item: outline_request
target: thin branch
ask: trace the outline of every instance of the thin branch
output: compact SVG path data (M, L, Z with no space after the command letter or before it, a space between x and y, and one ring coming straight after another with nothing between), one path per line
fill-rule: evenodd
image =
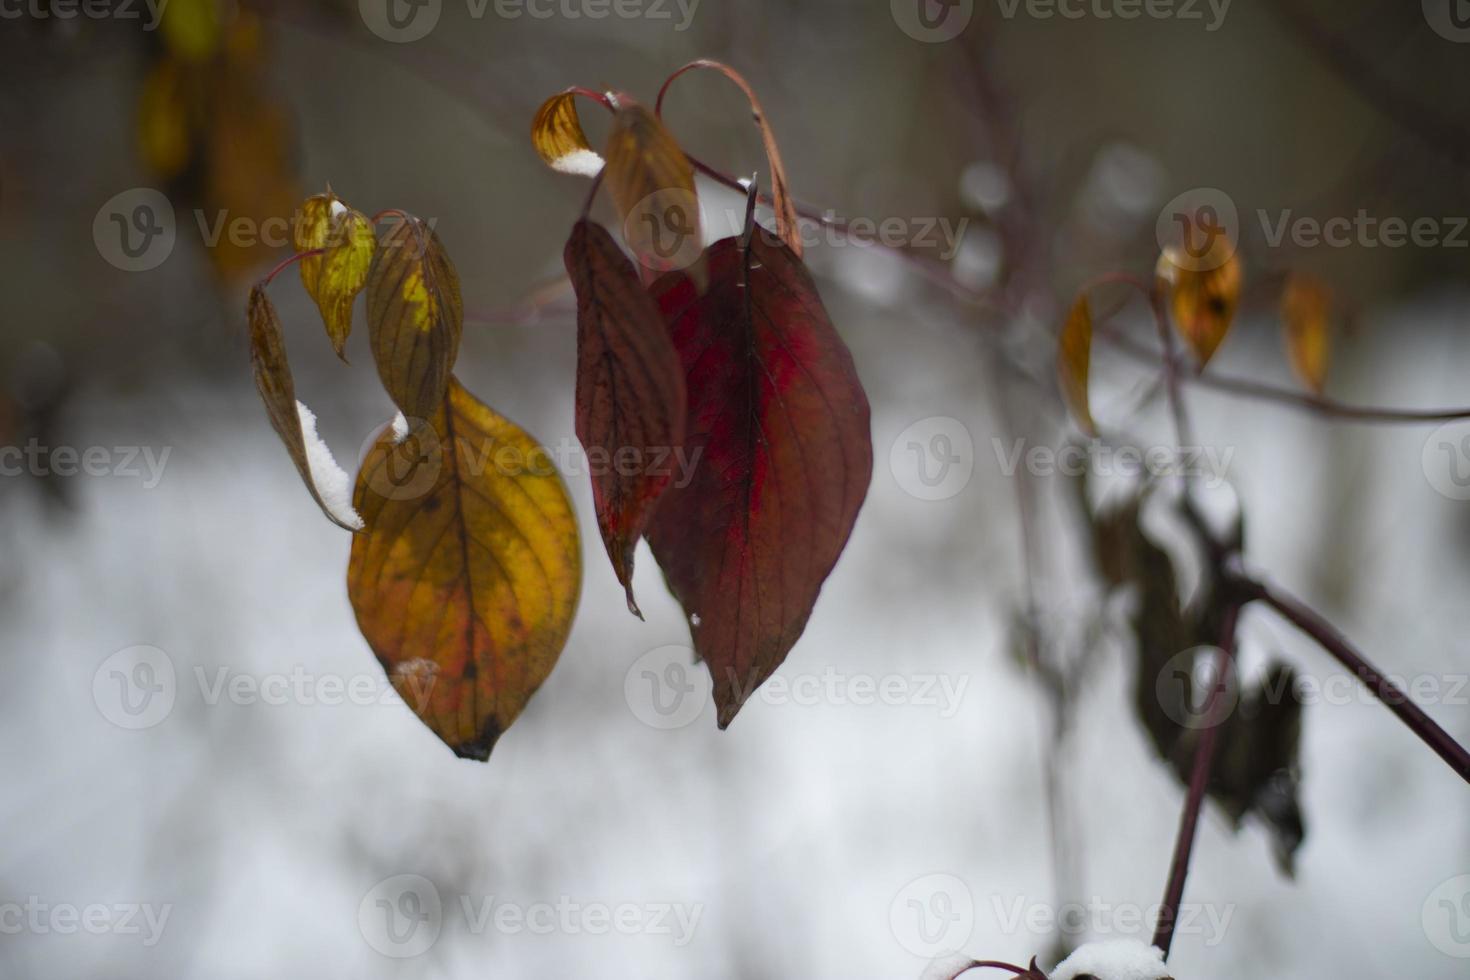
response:
M1169 953L1210 775L1218 745L1219 733L1225 715L1220 710L1233 666L1236 628L1240 610L1239 600L1232 600L1223 608L1215 676L1206 700L1203 717L1208 721L1195 747L1189 786L1176 840L1168 881L1152 944L1163 952L1166 959Z
M1297 599L1262 581L1248 579L1237 583L1253 598L1260 599L1309 636L1358 678L1412 731L1466 781L1470 783L1470 753L1434 721L1399 688L1352 646L1339 630Z

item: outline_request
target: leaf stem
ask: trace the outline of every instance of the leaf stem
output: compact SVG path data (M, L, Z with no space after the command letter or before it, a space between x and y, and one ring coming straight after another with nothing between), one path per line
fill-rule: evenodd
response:
M279 263L258 283L263 288L269 286L277 275L293 264L303 259L325 253L325 248L317 248L293 254Z

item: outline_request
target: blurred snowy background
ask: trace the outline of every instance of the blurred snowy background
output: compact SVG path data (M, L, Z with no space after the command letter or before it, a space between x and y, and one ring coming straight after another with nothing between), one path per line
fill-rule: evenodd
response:
M666 72L699 55L736 64L763 95L798 198L855 218L967 222L956 251L917 241L912 249L983 290L1016 266L1005 230L1023 190L1046 229L1021 315L982 318L887 253L838 244L810 253L829 311L851 346L874 408L875 480L853 537L792 656L726 733L716 731L702 668L677 689L689 634L645 549L636 581L647 623L631 618L597 541L585 478L571 479L586 563L581 611L559 666L485 766L455 759L386 687L345 598L346 536L321 519L268 425L247 374L242 286L284 252L242 277L205 242L193 210L230 206L219 178L185 171L160 181L138 154L139 89L167 42L115 18L0 20L0 262L6 270L0 337L7 444L93 449L99 475L0 478L0 832L0 976L24 978L471 977L916 977L942 948L1016 962L1091 938L1149 938L1183 796L1131 712L1133 656L1117 637L1099 643L1066 740L1055 745L1047 702L1016 657L1012 624L1025 596L1011 446L1061 447L1069 430L1049 377L1049 332L1077 284L1102 271L1152 269L1158 209L1189 187L1224 188L1244 217L1248 277L1305 267L1331 283L1348 313L1328 391L1350 402L1429 407L1470 403L1466 253L1453 247L1268 247L1256 214L1453 216L1470 214L1470 185L1449 151L1323 69L1322 51L1269 11L1231 7L1215 31L1191 20L1049 19L979 3L953 40L917 40L887 3L716 3L631 18L502 16L446 0L436 29L412 43L375 37L353 4L242 5L261 25L259 76L292 131L289 182L304 196L326 184L364 211L396 206L433 219L463 278L468 316L458 372L470 388L551 446L572 442L573 322L552 284L585 184L543 171L524 136L540 99L570 84L619 87L651 99ZM1277 654L1339 694L1307 707L1302 758L1307 833L1293 882L1276 872L1264 831L1206 813L1170 965L1178 978L1465 977L1470 958L1470 795L1456 776L1289 627L1254 609L1241 627L1246 670ZM1229 456L1253 563L1320 608L1389 673L1438 685L1426 709L1462 741L1470 738L1465 592L1470 585L1470 505L1433 460L1466 429L1348 426L1190 388L1199 441ZM290 274L275 286L300 392L344 463L390 415L359 328L344 369L320 339L312 305ZM1466 126L1466 50L1411 6L1378 4L1329 21L1416 107ZM1021 485L1048 531L1037 582L1043 625L1081 645L1098 606L1057 481L1034 476ZM737 174L764 166L739 93L712 76L681 80L666 115L690 151ZM94 218L113 196L144 187L168 192L177 241L154 269L124 272L94 243ZM1290 386L1273 317L1251 302L1217 359L1219 370ZM1098 366L1099 412L1134 402L1147 377L1112 358ZM909 444L946 434L956 465L938 486L924 482ZM1062 773L1062 867L1049 833L1044 775L1051 756ZM1004 126L976 125L975 77L1003 90ZM1172 439L1157 404L1128 424L1146 446ZM1010 183L1011 151L995 133L1015 133L1028 186Z

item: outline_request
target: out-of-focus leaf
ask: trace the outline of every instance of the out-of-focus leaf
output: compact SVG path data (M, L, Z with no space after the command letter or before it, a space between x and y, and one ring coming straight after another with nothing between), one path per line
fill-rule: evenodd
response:
M619 101L609 136L604 177L623 224L625 240L642 266L654 273L687 269L696 283L702 286L706 276L701 261L703 234L693 169L682 149L656 115L640 104L623 95Z
M666 331L660 309L643 286L634 267L605 229L584 219L574 227L563 256L578 299L578 361L576 391L576 430L589 458L595 508L603 541L620 583L624 586L630 611L641 617L632 592L634 551L657 502L674 474L676 455L683 452L686 395L683 367Z
M432 229L420 219L409 215L400 215L385 233L373 258L367 281L367 313L371 346L381 379L391 399L410 420L426 419L439 411L457 354L462 332L463 313L459 279L453 265Z
M193 150L190 104L185 70L177 60L167 56L156 63L144 81L138 109L139 141L145 163L158 178L165 181L172 180L182 174L190 162Z
M569 90L551 97L542 104L533 121L531 133L532 143L538 154L550 167L560 172L590 177L595 177L602 171L604 164L602 157L593 150L582 128L576 106L577 91Z
M765 112L753 89L743 76L728 65L714 60L699 59L680 68L666 80L658 98L657 108L660 112L664 96L673 81L690 70L707 69L719 72L736 84L746 96L756 124L760 130L769 170L768 181L772 188L771 197L774 207L777 233L797 257L801 257L803 250L797 210L788 188L783 164L776 139Z
M205 61L217 51L221 37L221 21L218 0L167 0L161 7L159 30L169 49L180 58L196 63Z
M294 383L286 357L283 334L278 315L263 286L257 285L251 290L248 306L252 367L256 385L272 425L282 440L303 481L328 519L348 531L362 528L362 520L349 504L347 474L342 471L316 433L315 416L295 396Z
M1281 308L1284 341L1292 369L1300 381L1313 392L1321 394L1325 384L1330 348L1330 319L1332 303L1331 295L1326 286L1314 278L1294 273L1288 278L1283 294Z
M395 687L422 719L458 756L484 760L552 669L567 639L580 591L581 573L577 523L564 486L547 452L531 436L483 404L452 379L431 421L399 441L400 432L384 429L359 471L354 501L367 526L353 541L347 588L361 629Z
M719 727L726 728L747 697L779 666L804 629L823 583L844 548L868 488L873 462L868 404L848 350L832 326L808 272L790 249L758 228L746 240L731 238L716 242L706 254L710 287L702 294L686 274L670 273L652 286L685 370L688 399L686 453L698 461L688 484L670 486L659 503L647 536L670 587L690 620L695 648L712 672Z
M1249 690L1221 733L1220 748L1210 790L1237 823L1252 813L1260 818L1271 833L1274 854L1282 872L1290 877L1294 872L1294 855L1306 835L1299 797L1301 778L1299 759L1302 713L1302 695L1295 671L1285 664L1273 663L1259 683Z
M1193 353L1201 370L1211 358L1228 332L1239 304L1241 285L1241 263L1232 243L1222 235L1213 239L1205 258L1186 261L1172 246L1162 253L1157 265L1157 277L1167 294L1175 326Z
M323 249L323 254L303 257L299 264L303 284L317 305L334 350L342 358L351 327L353 301L366 284L376 245L374 225L364 214L344 205L330 190L304 201L294 228L294 246L301 252Z
M1087 435L1096 435L1096 428L1090 411L1088 385L1092 331L1092 320L1086 297L1078 298L1070 312L1060 334L1058 350L1058 369L1061 388L1068 405L1079 425Z

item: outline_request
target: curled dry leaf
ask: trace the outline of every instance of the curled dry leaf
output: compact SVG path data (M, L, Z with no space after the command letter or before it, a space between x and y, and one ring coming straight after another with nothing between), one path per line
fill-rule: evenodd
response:
M423 720L459 756L484 760L552 669L567 639L580 591L581 566L576 519L562 481L547 452L531 436L483 404L452 379L428 426L383 429L358 474L354 501L367 526L354 540L348 572L349 595L362 631L397 690Z
M432 229L418 218L402 214L384 235L372 262L367 281L367 312L371 347L383 385L399 410L411 420L426 419L440 410L462 335L463 313L460 286L456 270Z
M1233 244L1221 234L1213 239L1204 259L1185 260L1172 246L1162 253L1156 267L1157 277L1168 298L1176 329L1191 349L1201 370L1207 364L1228 332L1239 304L1241 285L1241 264Z
M719 72L736 84L746 96L756 124L760 130L769 170L768 180L772 188L771 199L774 207L777 233L797 257L801 257L803 251L798 214L788 188L783 164L776 139L765 112L753 89L742 75L726 64L711 59L699 59L680 68L666 80L656 102L656 111L661 115L663 99L671 83L687 72L696 69L706 69Z
M316 432L315 417L308 408L296 399L293 380L285 352L283 333L278 315L263 286L257 284L250 293L248 307L252 367L255 381L273 427L283 441L293 462L311 494L329 520L348 531L362 528L362 520L350 504L347 491L348 479Z
M1292 369L1302 383L1315 393L1321 394L1324 388L1330 352L1330 319L1332 303L1331 294L1327 287L1315 278L1300 274L1292 274L1287 281L1281 304L1281 311L1284 340Z
M689 480L667 488L646 535L671 589L691 621L694 645L713 675L718 725L726 728L745 700L781 663L804 629L820 590L847 541L868 488L872 466L869 407L850 354L830 322L809 273L787 246L758 229L744 239L721 239L706 252L710 284L702 295L688 276L675 273L662 277L652 286L683 364L688 394L686 455L698 461Z
M1090 436L1096 435L1096 428L1090 412L1088 383L1089 379L1092 321L1086 297L1081 295L1073 306L1061 331L1058 350L1058 370L1062 393L1079 426Z
M551 168L560 172L590 177L596 177L603 169L604 161L592 148L581 126L576 104L577 89L569 89L546 100L539 109L533 121L531 133L532 143L538 154Z
M626 96L621 96L608 140L605 180L621 220L626 242L640 263L652 273L686 269L701 284L706 276L700 263L703 238L701 213L695 189L693 168L680 146L654 113Z
M630 611L641 617L632 590L634 551L658 500L673 476L675 456L682 456L685 424L685 380L680 360L668 337L658 306L642 285L635 268L603 227L583 219L574 227L563 256L578 299L578 359L576 389L576 430L591 463L593 497L601 536L620 583L624 586Z
M338 356L342 357L351 328L352 304L366 284L376 245L373 223L362 213L346 206L330 190L323 194L315 195L303 203L293 231L294 245L299 252L322 250L321 254L306 256L299 261L303 285L318 307L328 336Z

